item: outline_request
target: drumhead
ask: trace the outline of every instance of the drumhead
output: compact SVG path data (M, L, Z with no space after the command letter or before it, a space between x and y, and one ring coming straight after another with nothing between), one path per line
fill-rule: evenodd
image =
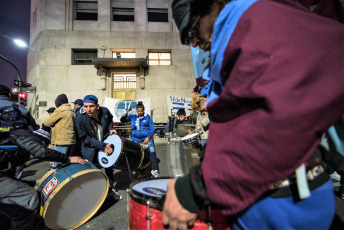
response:
M114 150L112 154L108 156L104 151L99 151L98 156L99 164L104 168L108 168L114 165L120 155L122 151L122 142L121 138L117 135L114 134L109 136L104 140L104 143L108 144L112 144L114 146Z
M166 177L164 178L159 177L161 178L158 178L147 180L132 183L130 186L130 195L133 200L137 202L142 204L147 205L147 201L149 201L152 207L157 209L162 210L165 197L167 190L167 183L171 178Z
M191 134L190 134L182 138L181 137L181 141L192 139L200 135L198 134L200 133L193 133Z

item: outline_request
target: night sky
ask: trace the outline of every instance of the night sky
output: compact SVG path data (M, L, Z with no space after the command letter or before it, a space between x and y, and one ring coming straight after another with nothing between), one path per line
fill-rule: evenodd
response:
M28 48L23 48L19 47L14 43L12 39L20 39L24 41L29 45L30 27L30 10L31 0L0 0L0 54L17 66L21 75L22 80L26 82L27 70L27 60ZM12 66L0 58L0 84L7 85L11 90L14 86L13 81L18 79L16 70Z

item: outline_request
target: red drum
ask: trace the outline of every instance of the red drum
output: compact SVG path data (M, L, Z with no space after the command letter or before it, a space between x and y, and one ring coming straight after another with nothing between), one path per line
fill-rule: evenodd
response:
M157 179L145 180L131 184L129 193L130 197L129 208L129 230L141 230L145 229L150 230L165 230L165 229L162 223L162 213L164 198L163 198L167 190L167 183L170 178L155 178ZM202 210L199 214L193 228L191 229L200 230L230 230L229 225L226 218L222 215L220 210L212 210L209 212Z

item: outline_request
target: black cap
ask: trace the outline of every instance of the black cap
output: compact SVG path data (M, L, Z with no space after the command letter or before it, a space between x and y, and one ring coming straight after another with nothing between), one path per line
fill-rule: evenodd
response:
M172 10L173 18L178 28L180 35L181 43L184 44L185 44L186 35L185 31L183 34L183 31L187 26L189 22L190 16L190 2L193 0L174 0L172 3Z
M54 107L52 107L48 109L47 112L49 113L53 113L54 112L56 108Z

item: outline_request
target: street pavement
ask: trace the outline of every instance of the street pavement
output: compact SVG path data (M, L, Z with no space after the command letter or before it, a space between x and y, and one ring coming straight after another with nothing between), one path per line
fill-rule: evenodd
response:
M115 201L110 197L106 198L103 204L95 215L83 225L77 228L79 230L87 230L91 229L98 230L127 230L129 225L128 216L129 207L128 206L129 197L128 192L131 183L129 177L128 171L115 170L115 187L123 197L123 199L119 201ZM25 168L22 176L22 180L28 182L29 184L33 184L45 174L45 169L49 167L49 163L37 159L33 159L26 163L27 167ZM169 145L165 143L156 143L156 150L159 163L160 172L160 176L165 177L172 177L176 174L171 165L171 160L170 156ZM336 197L336 215L332 225L331 230L344 230L344 201ZM334 191L338 190L339 183L334 181ZM70 210L70 213L72 213L77 210ZM258 225L256 229L260 229Z

